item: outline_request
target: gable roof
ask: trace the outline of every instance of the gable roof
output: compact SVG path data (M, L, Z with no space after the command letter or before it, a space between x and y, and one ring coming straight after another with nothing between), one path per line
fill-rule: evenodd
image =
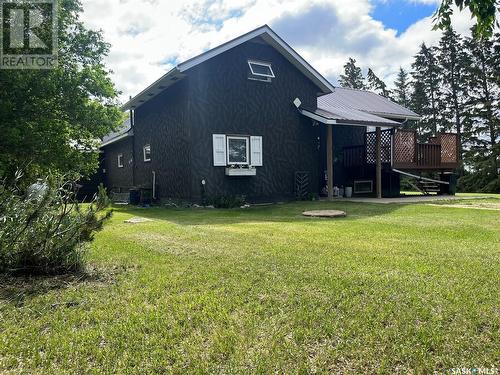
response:
M389 99L370 91L359 90L353 89L336 87L332 93L317 98L317 104L319 108L332 112L344 110L355 110L364 112L373 115L390 119L403 120L419 120L421 117L416 113L394 102Z
M260 37L280 53L293 65L313 82L319 89L319 94L327 94L332 92L335 88L330 83L267 25L264 25L260 27L190 59L179 64L122 106L123 110L133 109L140 106L148 100L162 92L166 88L185 76L186 71L212 58L254 38Z

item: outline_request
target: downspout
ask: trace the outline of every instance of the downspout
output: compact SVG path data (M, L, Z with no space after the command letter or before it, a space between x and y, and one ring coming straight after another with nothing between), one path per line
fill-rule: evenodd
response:
M135 167L136 163L135 154L135 145L134 124L134 112L132 108L132 106L129 111L131 129L132 135L133 133L132 140L132 186L135 186ZM131 101L132 97L132 96L128 97Z
M152 197L153 201L156 200L156 175L155 171L152 171Z

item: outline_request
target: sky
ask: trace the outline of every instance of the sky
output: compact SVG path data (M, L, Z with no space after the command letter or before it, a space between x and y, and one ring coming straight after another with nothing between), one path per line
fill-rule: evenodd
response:
M141 91L179 63L262 25L267 24L334 85L338 85L338 79L349 56L355 58L366 74L368 67L388 83L392 84L400 66L409 70L413 58L421 43L436 44L440 37L440 31L432 31L432 16L440 0L189 0L82 0L83 10L82 19L88 28L103 31L105 40L111 44L110 53L106 60L107 66L113 71L112 78L121 94L122 102ZM455 15L453 19L455 30L467 35L471 25L470 14L465 11Z

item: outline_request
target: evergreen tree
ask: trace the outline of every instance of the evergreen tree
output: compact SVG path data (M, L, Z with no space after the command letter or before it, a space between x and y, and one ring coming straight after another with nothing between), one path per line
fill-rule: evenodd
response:
M390 97L390 91L387 87L387 85L377 76L375 74L371 68L369 68L367 74L367 79L368 83L367 85L367 89L371 90L382 96L386 97Z
M436 51L435 47L427 47L424 42L420 48L412 65L412 76L413 82L421 82L423 90L427 99L426 105L419 114L423 117L422 121L425 126L425 132L423 135L426 137L437 134L440 121L439 110L439 105L438 100L440 79L439 72L439 67L436 62Z
M412 110L416 113L420 115L424 114L427 110L429 106L429 101L426 92L424 83L420 81L415 81L411 83L412 88L410 96L409 107ZM427 138L425 135L430 127L429 120L428 118L423 117L422 120L415 122L410 122L409 127L415 129L419 138L419 141L424 142Z
M464 156L471 172L461 180L464 187L474 191L481 190L491 192L500 192L499 160L500 156L500 109L498 105L500 98L500 82L498 74L500 65L500 33L489 39L465 38L464 47L469 52L470 60L466 67L467 72L468 94L467 108L466 113L470 119L470 125L465 129L470 145L469 149Z
M363 74L362 76L362 71L360 67L356 66L356 60L350 57L348 61L344 66L344 74L340 75L339 83L343 87L357 89L365 89Z
M410 98L409 87L408 73L401 67L400 68L397 78L394 83L395 84L394 95L394 100L399 104L405 107L409 107L409 102Z
M440 85L442 95L440 98L443 117L443 125L446 130L451 130L456 131L459 142L459 153L460 161L462 158L462 151L464 143L468 143L463 134L463 128L465 108L465 102L467 95L467 88L466 71L468 63L468 54L465 52L462 38L452 28L448 28L443 34L439 43L438 56L439 71L441 76Z

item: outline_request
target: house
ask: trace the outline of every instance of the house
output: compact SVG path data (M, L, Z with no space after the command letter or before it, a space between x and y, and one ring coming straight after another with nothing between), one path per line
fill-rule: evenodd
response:
M130 112L130 118L118 132L109 135L102 142L102 169L108 189L117 192L127 192L132 188L140 188L156 199L175 198L198 201L206 197L244 195L250 201L265 201L291 198L308 193L333 195L334 186L352 186L355 194L389 196L399 195L399 178L402 172L412 175L423 170L451 172L456 165L456 149L442 149L442 142L453 143L453 135L441 135L428 145L420 145L414 132L400 130L405 122L420 119L417 114L374 93L334 87L269 27L265 25L178 65L126 103L122 108Z

